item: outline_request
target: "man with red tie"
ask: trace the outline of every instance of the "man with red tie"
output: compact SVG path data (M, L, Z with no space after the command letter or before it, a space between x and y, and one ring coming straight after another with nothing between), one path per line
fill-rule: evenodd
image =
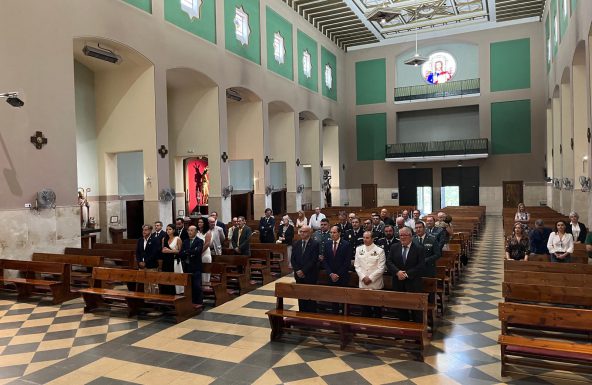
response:
M341 228L335 224L330 230L330 239L326 240L324 246L324 257L322 261L322 264L328 276L328 285L333 286L348 286L349 278L349 269L351 265L351 246L347 241L341 238ZM332 307L333 313L338 314L340 310L340 304L334 302Z

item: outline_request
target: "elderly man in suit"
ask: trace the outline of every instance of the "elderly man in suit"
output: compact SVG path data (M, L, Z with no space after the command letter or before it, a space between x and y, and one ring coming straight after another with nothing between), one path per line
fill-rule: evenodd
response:
M385 253L382 248L374 244L373 239L372 231L365 231L363 235L363 245L356 247L354 267L359 279L359 288L375 290L379 290L384 287L383 276L385 269ZM362 316L380 318L381 316L381 309L378 307L364 306L362 310Z
M336 225L330 229L330 239L326 240L324 244L324 251L322 264L328 276L328 285L333 286L338 286L347 287L349 280L349 269L351 265L351 247L347 241L341 238L342 231L340 226ZM334 314L339 314L340 310L340 304L336 303L332 303L332 310Z
M238 219L238 227L233 231L232 238L232 247L235 251L238 254L250 256L250 238L252 234L252 230L246 225L246 220L242 215Z
M393 275L393 290L404 292L422 292L422 276L425 265L425 250L423 246L412 242L412 233L411 229L405 227L399 230L400 242L392 246L387 259L388 270ZM399 318L405 321L409 320L409 313L406 309L399 312ZM414 312L413 317L415 322L422 322L422 316L421 312Z
M296 283L309 284L316 284L318 279L320 247L318 242L311 238L312 229L306 225L300 228L300 234L301 240L293 242L291 261L291 265L294 272ZM299 310L307 312L317 312L317 305L315 301L305 300L299 300Z
M194 226L190 226L187 230L188 234L188 238L183 241L179 255L183 265L183 271L192 274L192 303L195 305L199 305L203 304L202 289L201 290L202 278L202 254L204 243L197 235L197 228Z
M436 221L435 217L430 215L426 217L425 221L426 227L426 233L434 236L440 248L441 250L443 246L443 229L440 227L435 226L436 222Z
M441 256L441 249L435 237L431 234L427 234L425 224L422 222L416 222L415 227L416 235L412 238L415 244L423 246L425 253L424 255L425 259L425 266L423 276L428 277L436 277L436 262Z

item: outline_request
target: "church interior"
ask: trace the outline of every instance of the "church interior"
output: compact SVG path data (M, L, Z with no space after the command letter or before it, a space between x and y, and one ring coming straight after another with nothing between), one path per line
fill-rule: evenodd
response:
M0 234L0 384L462 384L550 384L592 383L592 269L592 235L588 240L586 226L592 226L591 138L592 116L592 1L576 0L3 0L0 7L2 65L0 69ZM370 290L357 268L358 253L368 245L361 235L350 236L352 214L377 245L390 224L404 250L406 227L424 248L421 226L431 236L430 216L449 238L440 242L432 276L423 275L423 290L397 290L397 270L383 264L384 290ZM184 273L151 266L139 256L153 239L145 225L188 231L213 218L225 239L204 239L213 254L189 275L190 259L182 260ZM321 254L330 252L329 228L339 228L340 240L354 240L348 282L334 286ZM307 225L320 249L315 273L330 283L304 282L296 263L308 246ZM252 231L249 253L241 251L242 220ZM545 227L544 253L533 250L533 238ZM273 219L270 242L263 241L268 207ZM515 259L510 249L525 239L527 252ZM319 208L330 227L312 225ZM293 245L277 233L293 226ZM396 248L389 243L382 253L387 265ZM193 234L186 247L182 236L177 251L191 253ZM204 296L196 305L196 273ZM382 224L380 236L370 221L385 209L376 222ZM302 311L311 301L319 305L318 311ZM407 251L400 252L404 265L409 261ZM298 225L300 211L309 221Z

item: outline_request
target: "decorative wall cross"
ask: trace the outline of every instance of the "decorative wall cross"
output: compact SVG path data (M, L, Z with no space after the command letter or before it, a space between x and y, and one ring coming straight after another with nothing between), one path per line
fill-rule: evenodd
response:
M40 131L36 131L35 136L31 136L30 139L31 143L35 144L36 149L40 150L42 149L44 145L48 143L48 139L44 137L43 138L43 133Z
M161 146L158 150L159 155L160 153L161 158L165 158L169 151L168 150L165 145L161 145Z

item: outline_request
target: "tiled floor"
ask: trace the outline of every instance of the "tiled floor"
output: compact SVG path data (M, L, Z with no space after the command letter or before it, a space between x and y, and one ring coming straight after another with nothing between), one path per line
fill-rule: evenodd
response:
M355 345L341 352L334 341L291 338L284 342L270 343L268 322L265 311L274 307L273 283L204 313L194 319L175 325L165 320L141 321L126 319L123 313L83 315L80 301L74 301L60 307L33 303L18 303L0 296L0 383L23 384L168 384L319 384L463 384L535 384L562 383L556 379L547 379L526 375L507 378L500 378L499 348L496 342L500 327L497 317L497 305L501 297L503 243L501 217L488 217L487 224L477 246L475 255L464 275L462 285L457 286L446 315L435 334L424 363L406 360L397 352L381 348ZM286 300L285 306L296 305L295 301Z

